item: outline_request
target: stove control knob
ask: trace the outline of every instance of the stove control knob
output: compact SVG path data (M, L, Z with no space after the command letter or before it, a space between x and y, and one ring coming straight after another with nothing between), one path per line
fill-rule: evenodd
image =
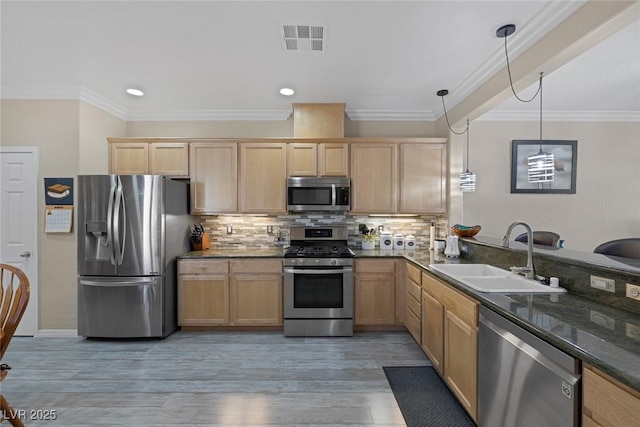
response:
M316 259L315 262L317 264L321 261L318 259Z
M330 261L330 264L333 265L337 265L338 263L339 262L335 259L334 259Z

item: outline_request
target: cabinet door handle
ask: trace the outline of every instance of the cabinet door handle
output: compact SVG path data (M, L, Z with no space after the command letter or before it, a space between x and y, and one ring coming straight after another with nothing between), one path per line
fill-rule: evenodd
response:
M26 251L21 254L20 253L20 257L22 257L27 258L31 256L31 253L28 251Z

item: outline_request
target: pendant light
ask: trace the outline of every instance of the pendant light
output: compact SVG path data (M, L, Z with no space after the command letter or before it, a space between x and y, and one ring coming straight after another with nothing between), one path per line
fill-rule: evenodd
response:
M528 157L528 181L531 183L539 183L550 182L554 180L554 155L543 151L542 126L543 126L542 113L542 80L543 74L540 72L539 96L540 95L540 125L539 152L536 154Z
M444 96L448 95L449 91L445 89L437 91L437 95L441 97L446 121L448 127L451 132L457 135L461 135L466 134L466 154L467 164L465 172L460 174L460 183L459 187L462 192L475 192L476 186L476 175L469 171L468 162L469 164L469 139L470 127L468 118L466 121L466 126L465 130L461 132L457 132L452 129L449 122L444 101Z
M514 88L510 68L507 46L507 38L517 30L515 24L507 24L497 29L496 33L496 37L506 39L504 44L509 80L511 89L516 99L521 102L526 103L533 101L539 93L540 97L540 133L539 142L540 144L538 153L527 158L528 172L528 181L531 183L539 183L550 182L554 180L554 155L543 151L542 126L542 82L543 72L540 73L539 84L537 91L530 99L526 100L519 97Z

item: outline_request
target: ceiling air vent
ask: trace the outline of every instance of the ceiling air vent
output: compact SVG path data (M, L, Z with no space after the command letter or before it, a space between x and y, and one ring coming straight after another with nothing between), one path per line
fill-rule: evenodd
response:
M324 51L326 47L325 32L325 28L320 25L311 25L285 24L281 26L281 34L283 42L283 47L288 51L316 51L320 52Z

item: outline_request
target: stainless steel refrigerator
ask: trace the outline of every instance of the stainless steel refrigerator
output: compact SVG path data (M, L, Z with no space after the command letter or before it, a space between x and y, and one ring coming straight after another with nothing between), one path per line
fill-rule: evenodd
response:
M165 337L177 329L177 264L176 257L189 250L189 227L196 221L189 213L189 184L157 175L80 175L78 179L77 191L78 203L78 334L87 337L116 338Z

